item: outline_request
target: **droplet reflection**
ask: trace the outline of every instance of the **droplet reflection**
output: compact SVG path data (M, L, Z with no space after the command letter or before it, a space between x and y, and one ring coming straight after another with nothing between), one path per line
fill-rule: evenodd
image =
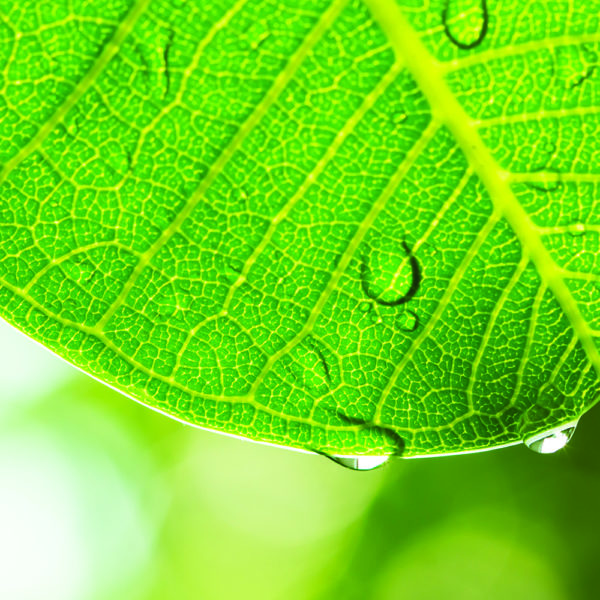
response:
M534 436L528 439L524 442L528 448L537 453L542 454L552 454L564 448L568 444L574 433L578 422L571 422L562 426Z
M352 470L359 471L369 471L378 468L390 460L390 455L380 456L345 456L327 455L328 458L341 465Z
M574 237L579 237L585 234L586 233L586 229L585 224L581 223L576 223L570 230L570 234Z

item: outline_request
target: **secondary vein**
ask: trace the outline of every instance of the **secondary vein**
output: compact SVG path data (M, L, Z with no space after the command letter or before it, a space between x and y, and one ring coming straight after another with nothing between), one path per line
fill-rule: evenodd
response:
M34 137L13 157L8 161L0 171L0 185L5 181L9 173L43 144L45 140L70 110L92 86L106 66L118 52L124 40L132 30L135 24L149 4L151 0L137 0L116 30L113 36L104 47L102 51L87 73L76 86L71 93L48 120L40 128Z
M284 69L275 80L272 86L248 118L242 125L226 147L210 168L206 176L190 197L185 206L155 242L141 257L131 276L122 289L119 295L97 325L97 332L101 331L128 295L143 270L157 253L177 231L203 198L208 189L236 151L241 145L268 110L275 102L287 84L293 77L308 54L329 28L345 6L348 0L334 0L304 41L296 51Z

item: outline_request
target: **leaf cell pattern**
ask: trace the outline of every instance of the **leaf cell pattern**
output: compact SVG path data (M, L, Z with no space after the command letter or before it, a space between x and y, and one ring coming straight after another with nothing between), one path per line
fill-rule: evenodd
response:
M600 278L600 5L599 1L361 0L135 0L0 2L0 315L72 363L137 400L186 422L258 440L326 453L430 455L479 450L515 443L552 426L575 420L595 403L599 394Z

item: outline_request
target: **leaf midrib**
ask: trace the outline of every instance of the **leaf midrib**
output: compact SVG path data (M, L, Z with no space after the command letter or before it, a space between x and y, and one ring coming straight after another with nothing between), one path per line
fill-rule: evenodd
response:
M509 224L520 242L524 251L535 265L542 280L552 292L565 314L595 371L600 377L600 355L590 329L566 284L562 273L543 244L535 226L511 190L509 183L509 175L497 163L472 124L473 120L469 117L452 92L443 77L444 70L438 61L432 56L393 0L363 0L384 32L398 57L414 78L428 101L434 116L447 127L464 153L472 168L479 177L487 190L494 206ZM399 374L397 369L391 379L396 379Z

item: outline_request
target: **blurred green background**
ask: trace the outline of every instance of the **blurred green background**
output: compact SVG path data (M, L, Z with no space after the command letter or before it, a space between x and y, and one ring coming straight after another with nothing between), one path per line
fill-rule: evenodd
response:
M597 568L600 527L600 463L597 450L600 415L598 409L585 416L568 448L552 456L537 455L521 446L489 453L434 459L397 461L371 473L351 472L322 457L257 445L187 427L134 403L75 370L0 321L0 598L8 600L201 599L452 599L568 600L598 597Z

